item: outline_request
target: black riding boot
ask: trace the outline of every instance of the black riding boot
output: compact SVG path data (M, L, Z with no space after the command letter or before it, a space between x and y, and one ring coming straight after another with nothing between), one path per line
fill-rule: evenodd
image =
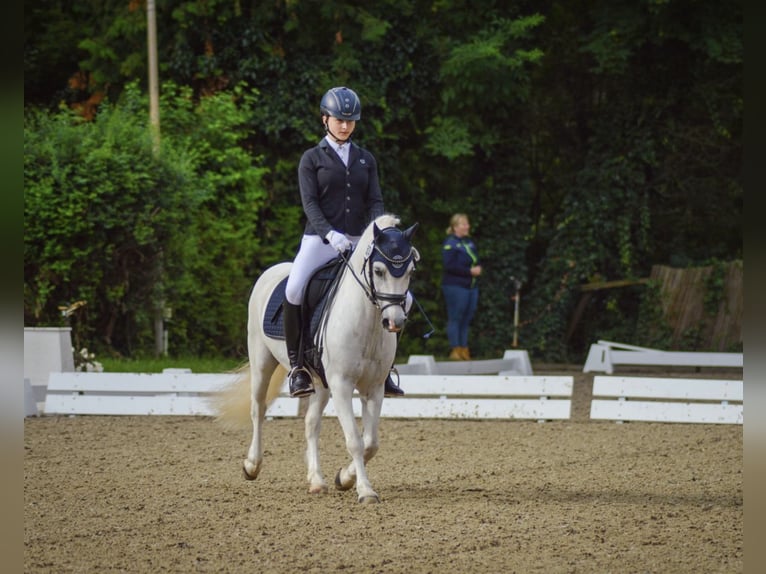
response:
M303 365L302 360L302 319L301 306L292 304L285 300L283 304L283 323L288 356L291 368L289 375L289 392L292 397L302 397L314 393L311 375Z
M385 381L384 390L384 397L397 397L402 396L406 393L395 383L392 377L392 373L396 373L398 378L398 374L393 366Z

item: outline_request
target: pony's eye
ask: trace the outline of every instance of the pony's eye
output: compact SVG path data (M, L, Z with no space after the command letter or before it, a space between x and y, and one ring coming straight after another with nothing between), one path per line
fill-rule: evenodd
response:
M378 267L377 266L374 270L374 272L377 277L381 277L384 275L384 271L382 268Z

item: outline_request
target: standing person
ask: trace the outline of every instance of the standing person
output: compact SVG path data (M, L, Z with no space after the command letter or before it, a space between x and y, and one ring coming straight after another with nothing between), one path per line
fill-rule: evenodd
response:
M301 348L304 325L301 308L308 280L316 269L355 246L367 225L384 211L376 160L370 152L353 143L351 137L361 113L361 104L356 92L346 87L335 87L326 92L320 101L320 113L326 135L317 145L305 151L299 163L298 178L302 206L307 220L300 246L293 263L286 286L283 313L284 332L291 370L288 376L290 395L294 397L308 396L314 392L311 375L303 365ZM385 384L384 396L399 396L405 394L388 375Z
M449 226L446 231L447 235L442 247L443 262L442 289L445 298L448 321L447 326L447 335L451 350L449 358L456 360L471 360L468 344L468 331L477 307L479 296L478 279L482 271L475 242L469 237L470 223L468 216L462 213L456 213L451 217Z

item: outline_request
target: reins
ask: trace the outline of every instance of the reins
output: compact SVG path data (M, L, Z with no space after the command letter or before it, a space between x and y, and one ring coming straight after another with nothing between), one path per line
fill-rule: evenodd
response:
M380 292L375 289L372 262L372 256L376 251L385 261L387 267L399 265L408 265L414 257L417 262L418 256L417 251L412 245L406 258L393 259L381 250L374 239L368 247L362 266L364 283L350 262L350 256L354 251L354 247L339 255L344 267L333 282L328 293L330 303L323 308L315 338L315 347L322 356L324 336L331 309L335 302L335 297L344 274L347 270L360 287L369 301L382 312L387 308L393 305L401 305L407 319L406 303L407 293L397 294ZM423 315L431 330L422 337L426 340L436 330L417 299L412 294L412 300ZM381 306L381 301L387 304Z
M346 253L354 253L351 249L346 252L340 254L340 258L341 258L346 268L351 274L351 275L359 285L362 289L369 301L374 305L379 308L381 307L377 302L371 290L364 284L362 282L357 275L355 271L351 265L349 260L346 256ZM363 267L367 262L366 258Z
M350 249L338 255L343 262L345 268L341 270L333 281L327 293L328 303L322 310L317 329L314 338L314 346L318 353L319 358L323 353L324 342L327 324L328 323L331 310L335 303L337 292L344 274L348 271L361 288L370 302L377 308L381 308L376 299L372 291L365 286L359 278L345 253L351 253L354 251ZM365 258L364 266L368 262Z

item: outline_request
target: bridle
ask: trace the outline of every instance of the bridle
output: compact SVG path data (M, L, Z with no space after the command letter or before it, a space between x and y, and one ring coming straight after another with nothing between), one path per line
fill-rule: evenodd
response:
M399 305L402 309L407 320L407 303L408 289L401 293L388 293L380 291L375 287L374 264L378 260L384 263L389 273L395 277L401 277L408 271L410 263L417 264L421 256L409 241L418 225L416 224L403 232L395 227L388 227L382 230L375 226L373 239L367 247L361 271L364 282L349 261L352 250L339 254L346 269L338 276L331 290L330 299L337 304L336 296L342 275L347 271L362 289L368 299L381 313L391 306ZM326 323L329 317L329 305L323 309L315 340L316 346L321 357ZM412 295L412 300L431 326L431 331L422 337L427 339L435 330L416 298Z
M395 227L388 227L377 232L375 237L366 249L362 270L363 282L354 270L345 254L341 256L348 270L364 291L369 301L382 312L391 306L398 305L406 312L407 290L402 293L389 293L380 291L375 287L374 270L374 263L380 261L384 263L389 273L395 277L402 277L407 270L411 262L417 263L420 258L419 252L409 241L403 232Z

